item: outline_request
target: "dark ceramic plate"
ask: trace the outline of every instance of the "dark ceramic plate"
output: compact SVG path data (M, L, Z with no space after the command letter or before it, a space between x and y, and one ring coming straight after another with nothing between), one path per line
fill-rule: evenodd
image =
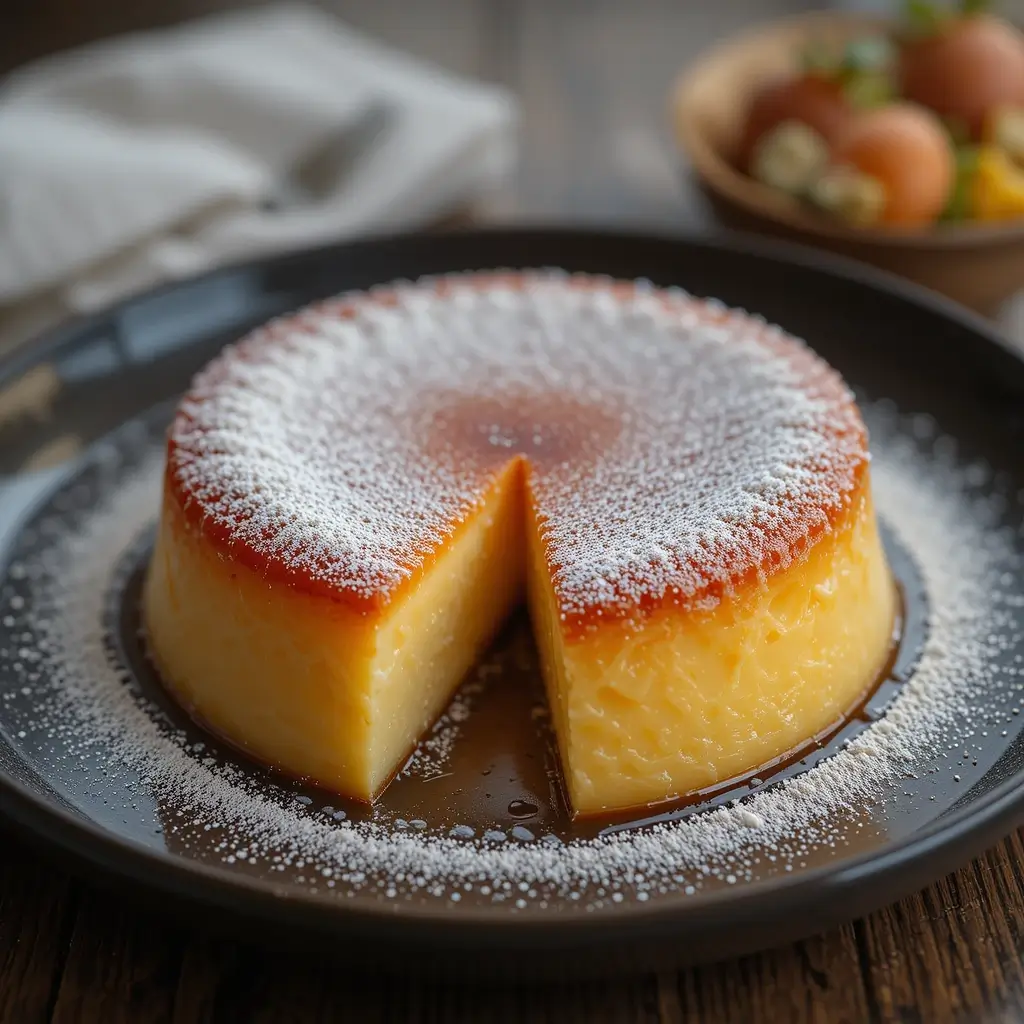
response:
M266 260L155 291L54 335L7 360L0 371L0 808L11 822L98 879L135 886L167 908L269 941L301 942L377 964L454 971L459 977L636 969L742 953L812 933L881 905L956 867L1024 820L1017 673L1024 622L1017 564L1024 478L1019 456L1024 428L1024 363L981 321L917 290L813 254L746 241L713 242L576 231L502 230L376 240ZM919 513L919 531L902 506L923 500L912 482L892 492L880 505L884 537L905 601L904 637L891 674L839 735L824 736L792 758L682 806L652 811L640 820L570 821L562 806L531 646L520 622L511 624L489 660L486 685L472 680L426 755L399 778L372 812L265 771L200 732L163 694L139 647L136 601L156 507L150 503L130 517L101 508L122 494L135 467L152 462L175 397L218 348L257 322L340 290L440 271L540 265L654 280L753 310L810 341L856 388L874 431L923 467L937 493L935 520ZM589 843L647 840L745 809L750 830L717 865L684 844L646 874L620 861L587 880L556 884L545 877L504 888L481 879L435 885L387 863L389 842L405 856L419 843L462 842L527 858L540 848L548 868ZM852 784L847 801L834 791L822 814L758 801L853 755L847 750L915 686L924 687L902 726L913 740L875 790ZM964 615L941 607L942 561L951 588L984 560L998 594L988 640L958 638ZM960 657L972 643L963 696L937 695L956 711L943 727L929 709L927 658ZM360 873L362 846L327 851L335 834L378 837L377 872ZM91 557L102 571L77 578L59 615L51 606L55 583ZM964 524L950 526L948 559L942 553L945 480ZM235 812L209 803L234 789L264 810ZM153 771L135 755L132 738L172 759ZM295 855L296 838L315 836L306 858ZM773 807L782 815L765 824L756 808ZM796 834L779 837L788 813ZM77 536L77 555L60 547ZM90 673L108 681L91 690Z

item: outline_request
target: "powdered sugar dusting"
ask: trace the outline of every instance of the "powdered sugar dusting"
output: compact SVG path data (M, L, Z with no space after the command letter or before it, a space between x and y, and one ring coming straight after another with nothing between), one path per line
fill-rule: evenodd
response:
M839 378L799 342L749 316L693 300L683 293L550 271L511 275L455 275L336 299L269 325L239 343L199 376L172 429L171 476L180 499L212 535L297 579L310 579L361 600L385 600L477 505L496 471L518 453L530 461L531 486L563 615L630 614L646 601L709 601L750 572L778 569L846 506L865 458L865 438L851 397Z
M987 469L958 463L943 437L923 443L905 423L883 409L872 411L874 485L879 512L917 561L928 592L930 630L919 664L885 715L836 755L790 781L760 790L739 802L668 824L565 844L509 834L408 823L401 828L337 818L192 745L126 683L126 672L111 647L103 607L126 551L153 521L158 507L162 454L151 450L126 483L115 448L99 453L94 483L69 485L23 542L37 554L12 566L0 599L19 646L3 651L3 727L45 760L50 750L61 750L59 761L44 767L62 783L67 799L101 785L129 793L131 802L151 801L160 808L159 837L179 855L211 858L233 872L278 873L292 884L348 896L369 890L381 899L469 899L505 903L513 912L554 904L591 909L736 883L799 866L813 849L855 846L872 804L884 806L913 783L925 801L930 772L951 771L966 778L979 731L1009 725L1019 689L1020 601L1011 594L1020 568L1009 531L1000 528L1001 500L976 494ZM70 513L106 490L108 498L88 515Z

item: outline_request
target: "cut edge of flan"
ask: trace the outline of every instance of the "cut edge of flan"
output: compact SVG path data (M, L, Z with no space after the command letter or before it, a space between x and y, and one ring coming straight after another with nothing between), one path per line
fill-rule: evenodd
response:
M557 600L547 575L539 529L532 532L528 582L534 633L542 661L568 800L576 816L625 811L690 797L769 766L837 729L870 695L894 654L900 617L899 593L890 572L873 505L868 474L846 515L790 566L758 580L709 609L682 616L668 608L630 623L619 621L579 638L559 632Z

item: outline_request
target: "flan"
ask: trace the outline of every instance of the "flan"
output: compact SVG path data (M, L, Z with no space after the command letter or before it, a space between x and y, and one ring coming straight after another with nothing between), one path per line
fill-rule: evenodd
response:
M840 722L873 685L890 654L898 601L873 510L867 432L852 395L839 375L797 338L744 313L648 283L539 271L454 274L350 293L271 322L229 347L196 377L170 427L159 529L143 595L143 619L151 654L166 684L198 719L253 758L358 800L376 799L513 610L526 600L538 645L568 799L580 816L637 807L690 795L775 761Z

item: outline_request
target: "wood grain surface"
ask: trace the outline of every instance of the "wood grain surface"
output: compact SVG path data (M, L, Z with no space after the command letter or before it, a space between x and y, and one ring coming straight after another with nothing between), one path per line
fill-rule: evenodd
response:
M745 959L631 981L495 990L378 982L321 965L218 939L134 908L116 893L95 891L45 862L14 835L0 836L0 1022L114 1024L121 1022L483 1022L632 1022L636 1024L820 1022L1024 1022L1024 845L1018 834L922 893L864 919L801 943ZM527 220L595 220L672 228L694 225L703 215L679 168L666 125L664 98L680 65L710 42L755 17L767 18L806 6L784 0L636 0L323 0L352 23L449 68L507 84L522 98L523 156L518 176L494 212ZM0 14L0 73L31 57L117 31L164 23L228 4L221 0L156 0L148 5L126 0L44 0L18 4Z

